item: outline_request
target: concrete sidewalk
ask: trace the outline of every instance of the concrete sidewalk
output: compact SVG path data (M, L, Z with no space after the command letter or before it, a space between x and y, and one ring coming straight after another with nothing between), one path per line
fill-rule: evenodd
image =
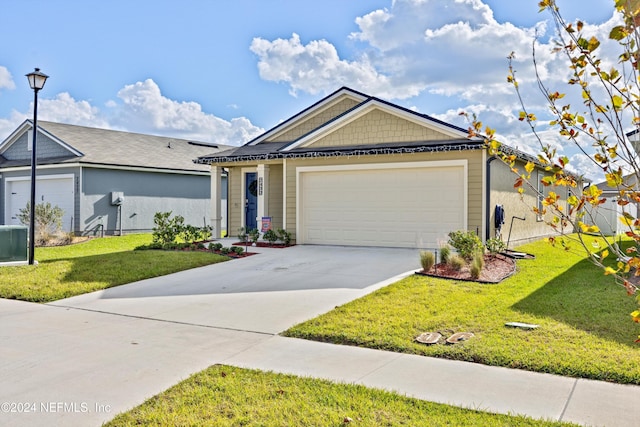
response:
M326 379L338 382L353 383L397 392L401 394L425 400L495 413L527 415L534 418L570 422L591 426L640 426L640 410L637 400L640 387L564 377L489 366L472 363L410 355L273 336L222 362L229 365Z
M404 276L417 262L417 251L364 248L300 247L264 250L260 255L188 271L42 305L0 299L0 426L97 426L212 364L224 364L328 379L392 390L422 399L493 412L521 414L588 425L619 426L638 425L640 410L636 402L640 387L581 380L467 363L285 338L275 334L291 326L379 288Z

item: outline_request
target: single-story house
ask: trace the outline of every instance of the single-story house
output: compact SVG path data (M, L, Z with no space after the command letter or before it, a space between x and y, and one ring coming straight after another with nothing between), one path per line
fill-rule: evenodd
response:
M437 248L448 240L447 233L457 230L474 231L484 240L502 232L504 242L508 231L511 244L534 239L551 234L551 229L530 208L539 202L535 194L525 194L524 202L513 185L515 177L508 167L488 154L482 140L468 137L467 130L352 89L343 87L242 146L199 157L197 163L211 165L213 218L221 217L223 189L218 176L228 172L228 220L230 235L241 227L261 229L265 220L274 228L283 228L290 232L298 244L316 244L422 248ZM496 205L501 208L504 223L495 224ZM519 152L521 160L528 157Z
M601 197L606 199L603 203L595 207L586 206L587 214L586 218L583 222L596 225L600 230L602 234L614 236L622 234L630 230L629 225L624 224L620 219L625 212L635 218L638 216L638 203L632 202L628 203L624 207L618 204L621 189L638 189L638 177L634 174L630 174L623 177L623 183L620 189L608 186L606 181L595 184L602 192Z
M211 223L210 176L209 168L193 161L196 157L230 147L179 139L42 121L38 121L36 183L36 203L48 202L63 209L63 231L83 235L103 233L107 235L149 231L154 227L154 213L170 211L185 218L185 223L200 226ZM33 121L26 120L0 144L0 225L20 225L17 214L30 201L32 139ZM219 195L222 205L226 203L226 177L221 177ZM220 233L226 222L224 208L220 217L215 218L220 227L215 232Z

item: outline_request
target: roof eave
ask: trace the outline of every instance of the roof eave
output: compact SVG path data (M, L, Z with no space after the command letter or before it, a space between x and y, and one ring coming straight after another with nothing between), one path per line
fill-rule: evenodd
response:
M313 150L308 149L292 151L276 151L268 153L238 155L236 156L222 156L202 157L197 159L197 163L203 164L226 163L230 163L252 161L262 161L282 159L338 157L350 156L408 154L416 153L431 152L463 151L470 150L484 149L485 145L481 140L468 140L463 142L435 144L405 145L390 146L386 145L363 147L349 147L348 149L332 148L317 149Z

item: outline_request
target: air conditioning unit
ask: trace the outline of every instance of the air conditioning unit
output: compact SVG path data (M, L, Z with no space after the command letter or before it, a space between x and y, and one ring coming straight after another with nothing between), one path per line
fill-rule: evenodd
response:
M0 226L0 263L9 262L20 262L27 261L28 257L28 228L25 226Z

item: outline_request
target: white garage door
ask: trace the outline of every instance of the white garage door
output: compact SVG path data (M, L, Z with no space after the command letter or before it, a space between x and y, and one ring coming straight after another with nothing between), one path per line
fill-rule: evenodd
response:
M65 176L43 177L37 177L36 182L36 204L49 202L53 206L59 206L64 212L62 226L62 231L72 231L71 222L74 215L74 187L73 175L63 175ZM9 225L21 225L17 215L21 209L25 208L30 199L30 179L21 179L19 180L7 180L6 203L6 208L5 217Z
M341 167L336 170L321 170L314 168L300 168L298 177L299 191L298 220L299 242L309 244L321 244L367 246L436 248L447 241L447 235L450 231L466 229L466 163L422 162L390 168L388 164L371 166L378 168L370 169Z

